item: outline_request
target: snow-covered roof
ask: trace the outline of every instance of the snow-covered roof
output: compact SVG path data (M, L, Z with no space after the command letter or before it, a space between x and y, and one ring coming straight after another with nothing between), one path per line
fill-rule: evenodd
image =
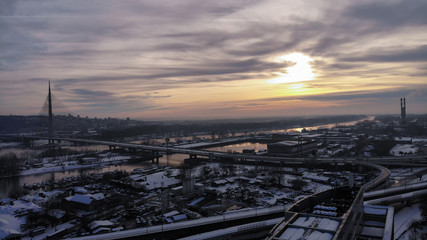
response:
M179 214L181 213L175 210L164 214L162 215L167 218L167 217L171 217Z
M290 239L301 239L304 235L304 239L328 240L333 238L334 233L338 228L341 221L325 217L313 216L299 216L282 234L279 238Z
M328 240L332 239L333 235L330 233L323 233L319 231L314 231L308 232L308 230L303 228L288 227L280 237L282 239L302 239L304 235L306 237L303 239L309 239L324 240Z
M395 137L394 140L397 141L410 141L413 139L410 137Z
M378 207L370 206L364 206L364 210L365 214L380 215L385 216L387 213L387 209Z
M290 146L294 146L298 145L298 141L280 141L282 142L273 143L276 145Z
M2 239L13 234L13 236L20 234L20 225L25 224L26 218L23 218L15 216L15 211L27 211L31 210L35 212L41 211L41 208L37 205L31 202L27 202L20 200L10 201L12 200L8 198L6 202L3 198L4 205L0 206L0 239ZM13 206L9 204L13 202Z
M169 177L165 175L166 171L163 171L159 172L147 175L144 176L144 180L138 182L139 185L144 187L147 190L152 190L154 189L167 187L180 183L180 180L172 177Z
M318 210L331 211L337 211L337 208L332 206L326 206L320 205L316 205L314 208L314 210Z
M75 187L74 190L75 193L82 194L88 194L88 190L83 187Z
M86 195L75 194L74 196L68 197L67 196L66 200L79 203L89 205L93 200L92 198Z
M51 209L48 211L48 215L53 217L57 219L61 219L65 214L65 212L59 209Z
M222 185L228 183L228 181L223 179L221 180L217 180L213 182L218 185Z
M198 198L192 201L189 205L189 206L193 206L202 201L206 198L205 197L201 197L199 198Z
M180 215L176 215L171 218L175 221L178 221L187 219L187 218L186 214L178 214Z
M363 235L367 235L372 237L376 237L379 238L383 236L384 230L383 228L372 227L368 226L364 226L361 234Z
M124 230L124 227L123 226L119 226L111 229L113 232L120 231Z
M112 230L109 228L99 228L95 230L91 233L96 234L100 232L109 232Z
M140 174L135 174L128 176L134 181L140 181L144 179L144 176Z
M90 194L89 196L92 198L96 200L100 200L105 199L105 197L103 193L97 193L95 194Z
M335 231L337 230L340 223L340 222L335 220L326 218L322 218L319 223L318 226L319 229L323 229L331 231Z
M73 196L67 197L66 200L69 201L75 202L88 205L92 203L93 200L100 200L105 199L105 196L101 193L98 193L94 194L85 194L87 195L76 194Z
M303 175L303 177L309 179L318 181L325 182L329 181L329 178L324 176L319 176L315 173L308 172L304 172Z
M413 154L417 152L418 150L418 148L410 144L397 144L397 145L393 147L390 151L391 154L395 156L399 156L402 154Z
M110 221L106 220L97 220L99 221L94 221L89 224L89 228L92 230L96 229L100 227L113 227L114 225L115 224Z

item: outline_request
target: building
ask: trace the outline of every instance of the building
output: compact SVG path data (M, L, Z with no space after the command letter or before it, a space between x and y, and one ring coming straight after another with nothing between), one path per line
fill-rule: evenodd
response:
M292 141L288 140L290 141L283 141L275 143L269 144L267 146L269 155L275 155L289 157L300 157L307 156L311 154L316 156L317 145L317 141Z
M345 187L336 188L315 194L297 202L286 211L284 219L275 226L269 233L268 240L289 239L313 239L338 240L356 239L357 234L362 233L363 201L363 191L357 188Z
M72 196L65 198L65 204L68 209L72 211L79 210L90 211L94 210L104 202L105 198L103 194L102 193L99 193L95 194L85 194L87 195L76 194Z
M405 98L401 98L400 100L401 106L401 123L404 124L406 123L406 100Z
M364 214L362 226L362 232L359 234L358 239L363 240L383 240L394 239L393 233L394 231L393 226L394 228L394 208L385 206L364 205Z

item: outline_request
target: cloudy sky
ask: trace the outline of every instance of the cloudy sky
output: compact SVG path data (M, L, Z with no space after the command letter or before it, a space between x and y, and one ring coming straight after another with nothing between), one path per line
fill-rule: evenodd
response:
M210 1L182 0L177 1L95 0L28 1L0 0L0 114L39 114L47 94L48 81L51 80L53 95L67 111L75 115L95 117L128 117L142 119L195 119L338 114L399 114L399 99L406 96L408 113L427 113L427 0L350 1L346 0L325 1L249 0Z

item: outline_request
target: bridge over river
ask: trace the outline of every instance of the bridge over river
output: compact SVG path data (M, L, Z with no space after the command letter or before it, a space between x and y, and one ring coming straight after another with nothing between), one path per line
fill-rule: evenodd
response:
M6 135L2 135L1 138L5 139L10 138L19 139L22 141L30 141L38 139L41 139L57 141L66 141L75 143L92 144L109 146L110 148L114 148L118 147L130 149L137 149L151 151L158 162L160 156L160 152L164 152L170 154L174 153L187 154L191 158L196 158L200 156L206 157L210 160L223 159L231 159L235 161L242 161L249 160L262 162L289 163L300 163L317 161L323 163L370 163L384 165L397 165L414 166L414 167L427 165L427 156L421 156L389 157L374 157L370 158L348 157L321 158L305 157L288 157L270 156L239 153L232 153L194 149L188 148L149 145L129 143L95 140L87 139L54 137L32 136Z
M130 149L137 149L151 151L158 162L160 156L160 152L164 152L168 154L176 153L189 155L190 158L196 158L199 156L207 157L211 160L222 159L231 159L235 161L242 161L249 160L262 162L289 163L300 163L317 161L323 163L370 163L384 165L391 165L420 166L427 166L427 156L421 156L389 157L374 157L370 158L346 157L324 158L302 157L297 158L293 157L287 157L271 156L237 153L230 153L224 152L175 147L137 144L86 139L66 138L56 137L28 136L6 135L2 135L1 138L18 138L23 141L29 141L39 139L43 139L57 141L65 141L77 143L103 145L109 146L110 148L114 148L118 147Z

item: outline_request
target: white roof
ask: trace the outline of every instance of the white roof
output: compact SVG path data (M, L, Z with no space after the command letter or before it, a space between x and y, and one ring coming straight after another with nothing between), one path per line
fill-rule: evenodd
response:
M85 194L87 195L75 194L74 196L68 197L67 196L66 200L74 202L76 202L88 205L92 203L93 200L100 200L105 199L104 195L101 193L97 193L95 194Z
M171 217L179 214L181 213L175 210L164 214L162 215L165 217Z
M88 205L94 200L89 196L85 195L75 194L74 196L68 197L65 199L69 201L85 204Z
M395 137L394 140L397 141L410 141L413 139L410 137Z
M100 200L105 199L105 197L103 193L98 193L94 194L90 194L90 197L96 200Z
M65 212L61 210L57 209L51 209L48 211L48 215L54 217L58 219L61 219L65 214Z
M99 221L94 221L89 224L89 226L91 230L101 227L113 227L114 225L115 224L110 221L106 220L97 220Z

